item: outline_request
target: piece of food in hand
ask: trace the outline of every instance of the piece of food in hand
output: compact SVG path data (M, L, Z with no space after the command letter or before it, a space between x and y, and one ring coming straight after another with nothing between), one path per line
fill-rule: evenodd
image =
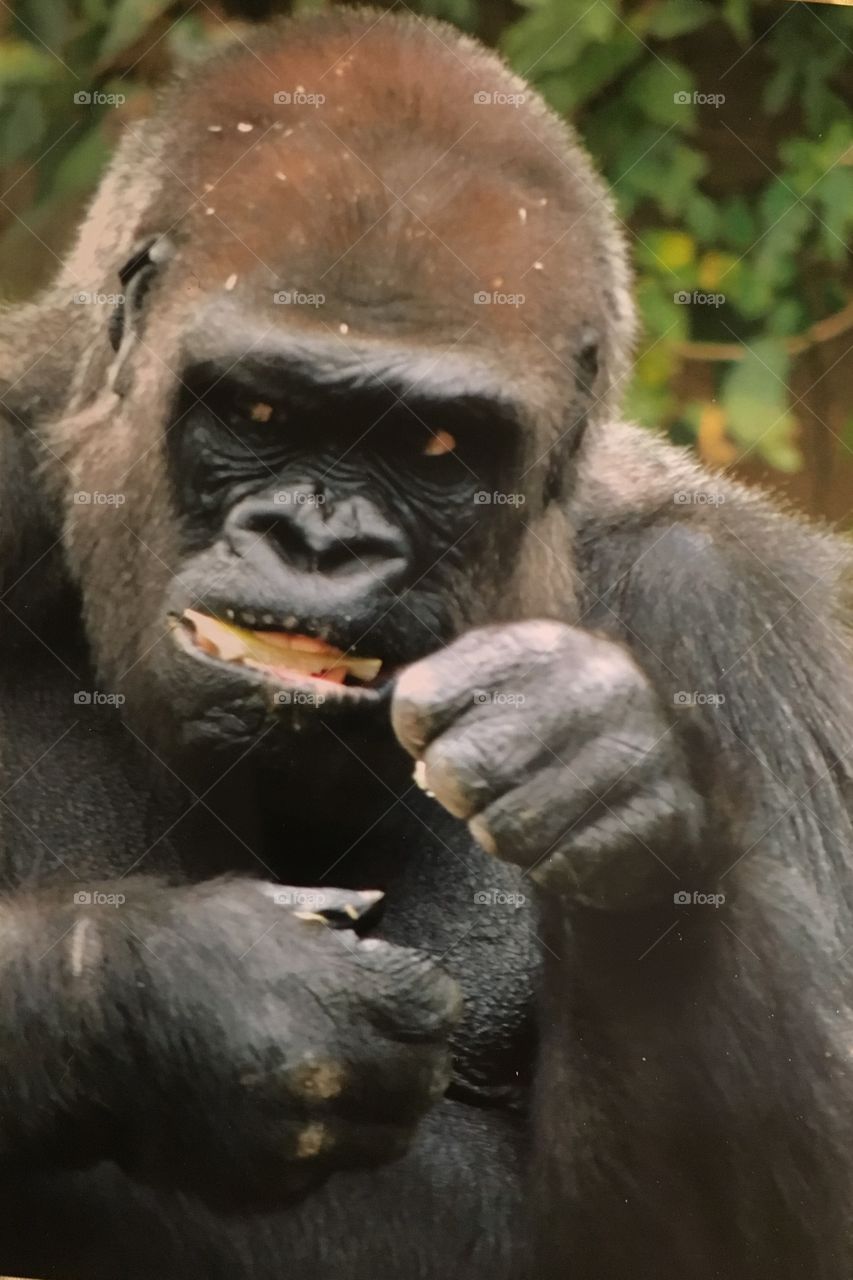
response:
M367 685L377 678L382 666L381 659L354 656L314 637L284 631L248 629L191 609L186 609L179 620L190 632L196 645L205 653L228 662L238 663L275 675L283 680L310 677L341 684L349 677Z

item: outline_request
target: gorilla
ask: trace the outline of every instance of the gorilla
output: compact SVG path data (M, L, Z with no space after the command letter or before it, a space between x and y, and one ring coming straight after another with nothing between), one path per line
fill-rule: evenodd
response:
M0 1268L52 1280L659 1280L850 1280L853 1151L851 796L853 681L845 606L849 547L618 417L635 332L626 251L607 192L567 127L491 53L443 25L372 11L341 10L260 28L166 88L148 124L131 123L63 270L39 300L2 313L2 867L0 1121L3 1198Z

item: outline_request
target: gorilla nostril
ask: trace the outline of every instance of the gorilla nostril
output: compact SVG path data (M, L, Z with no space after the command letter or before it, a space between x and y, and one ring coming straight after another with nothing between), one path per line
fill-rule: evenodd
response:
M246 499L233 509L226 523L226 537L231 547L238 555L249 558L259 543L273 549L282 562L294 570L336 577L371 571L388 578L395 566L404 567L409 558L409 545L404 533L386 521L371 501L358 497L333 505L322 492L308 485L277 492L274 500Z

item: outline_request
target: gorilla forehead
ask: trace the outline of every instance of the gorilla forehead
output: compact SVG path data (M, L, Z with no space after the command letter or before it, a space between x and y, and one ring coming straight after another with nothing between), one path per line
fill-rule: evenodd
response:
M361 324L373 330L418 331L446 341L475 323L481 340L541 348L534 332L557 351L571 340L571 320L603 321L607 290L601 187L579 152L567 151L567 132L495 57L472 45L463 60L442 43L440 28L386 18L337 14L306 23L277 25L254 51L241 47L217 58L179 86L180 112L167 94L153 131L166 128L164 181L145 221L152 235L175 224L183 269L203 289L221 288L236 275L238 290L255 290L270 306L275 289L297 289L324 296L321 316L301 308L300 325ZM481 306L482 293L524 301ZM555 305L554 289L571 288ZM432 74L422 76L427 54Z

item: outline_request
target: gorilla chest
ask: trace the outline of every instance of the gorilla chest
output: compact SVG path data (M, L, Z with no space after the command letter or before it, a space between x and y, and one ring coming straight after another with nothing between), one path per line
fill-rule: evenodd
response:
M365 888L377 885L386 891L384 915L375 933L389 941L428 952L460 984L465 1010L453 1041L453 1082L448 1095L476 1105L520 1107L528 1086L535 1047L535 997L541 960L537 907L530 884L519 869L488 856L471 839L465 827L419 797L410 806L414 820L374 829L371 849L356 857L350 854L329 873L328 882Z

